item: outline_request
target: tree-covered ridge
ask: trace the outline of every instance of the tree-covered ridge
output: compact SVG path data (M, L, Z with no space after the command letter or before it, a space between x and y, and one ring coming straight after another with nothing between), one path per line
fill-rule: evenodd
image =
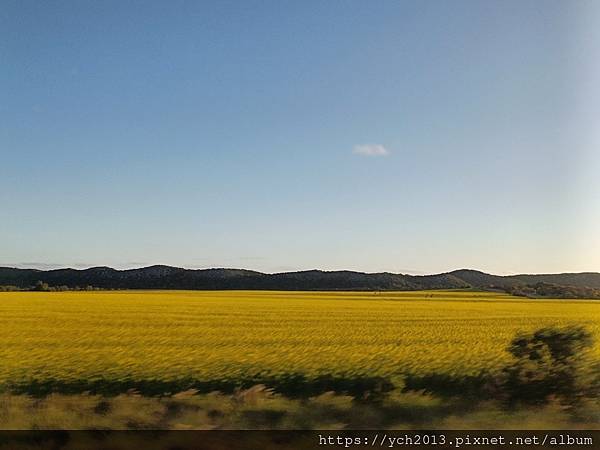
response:
M584 298L600 298L600 273L580 273L500 276L473 270L459 270L446 273L422 276L388 273L367 273L351 271L329 271L315 270L269 274L249 270L220 268L196 270L164 266L151 266L137 269L119 270L107 267L96 267L82 270L72 269L40 270L34 269L0 268L0 286L5 286L4 290L20 289L55 290L82 289L89 287L104 289L154 289L227 290L231 289L248 290L363 290L372 291L450 289L500 290L517 295L533 297Z

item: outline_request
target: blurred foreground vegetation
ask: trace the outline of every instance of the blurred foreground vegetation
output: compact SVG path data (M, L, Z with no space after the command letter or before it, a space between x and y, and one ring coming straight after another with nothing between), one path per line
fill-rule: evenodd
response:
M575 411L555 400L542 405L521 406L515 409L506 409L500 402L489 400L474 403L457 397L446 399L423 393L404 393L398 390L392 392L379 402L362 402L350 396L330 393L304 399L291 399L273 392L263 386L257 386L228 395L219 393L199 394L192 391L164 397L145 397L135 393L122 394L114 397L81 394L77 395L53 394L43 398L8 394L0 395L0 429L7 429L275 429L479 429L600 429L600 409L597 401L588 400L580 404Z
M0 396L0 429L237 429L459 429L545 429L600 429L600 370L589 350L594 343L591 334L582 327L561 328L543 328L529 334L518 334L507 349L513 359L501 372L473 377L452 377L445 374L408 378L401 388L388 383L362 384L363 391L350 396L344 384L332 385L338 389L313 396L302 396L298 391L293 399L263 385L256 385L248 389L237 389L231 394L216 392L202 394L193 389L172 395L144 396L134 390L115 396L92 395L88 393L67 395L55 393L41 397L5 393Z

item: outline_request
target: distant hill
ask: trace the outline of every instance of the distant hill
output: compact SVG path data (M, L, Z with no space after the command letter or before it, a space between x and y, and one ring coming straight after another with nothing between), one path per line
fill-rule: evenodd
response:
M568 273L558 274L520 275L506 278L513 278L521 282L524 282L530 284L545 283L569 286L593 288L600 289L600 274L593 272L585 272L583 273Z
M503 290L509 292L548 292L547 285L553 285L552 292L556 293L562 287L582 288L590 292L600 288L600 273L572 273L558 274L498 276L474 270L458 270L447 273L421 276L387 273L367 273L348 271L327 271L315 270L269 274L248 270L223 268L195 270L158 265L138 269L118 270L107 267L96 267L82 270L72 269L41 270L0 267L0 286L9 285L28 289L41 280L51 286L83 287L87 285L105 289L182 289L201 290L218 289L317 290L414 290L470 288ZM539 287L534 289L521 289L534 285ZM579 291L570 288L570 293ZM547 286L543 290L538 286Z

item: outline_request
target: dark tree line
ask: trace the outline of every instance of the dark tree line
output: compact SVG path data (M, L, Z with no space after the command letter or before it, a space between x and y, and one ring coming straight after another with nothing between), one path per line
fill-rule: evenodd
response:
M23 288L11 285L0 286L0 292L19 291L49 292L76 291L97 291L102 289L91 285L81 286L76 286L72 287L65 285L55 286L51 286L47 283L40 280L36 282L34 286L25 287Z
M493 290L499 290L517 296L532 298L551 298L574 299L600 299L600 289L584 287L567 286L543 282L532 284L522 284L514 286L490 286L489 288Z

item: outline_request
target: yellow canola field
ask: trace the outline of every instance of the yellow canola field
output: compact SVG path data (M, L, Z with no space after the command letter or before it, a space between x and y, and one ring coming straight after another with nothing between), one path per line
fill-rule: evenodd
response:
M533 330L543 326L583 324L600 340L600 301L530 300L501 294L457 291L401 292L380 293L338 292L202 291L102 291L98 292L0 292L0 384L36 380L174 380L188 378L203 380L235 379L241 376L275 376L299 372L310 377L325 374L345 376L393 376L408 372L415 374L440 372L459 375L500 368L510 358L505 349L516 332ZM593 350L600 355L599 345Z

